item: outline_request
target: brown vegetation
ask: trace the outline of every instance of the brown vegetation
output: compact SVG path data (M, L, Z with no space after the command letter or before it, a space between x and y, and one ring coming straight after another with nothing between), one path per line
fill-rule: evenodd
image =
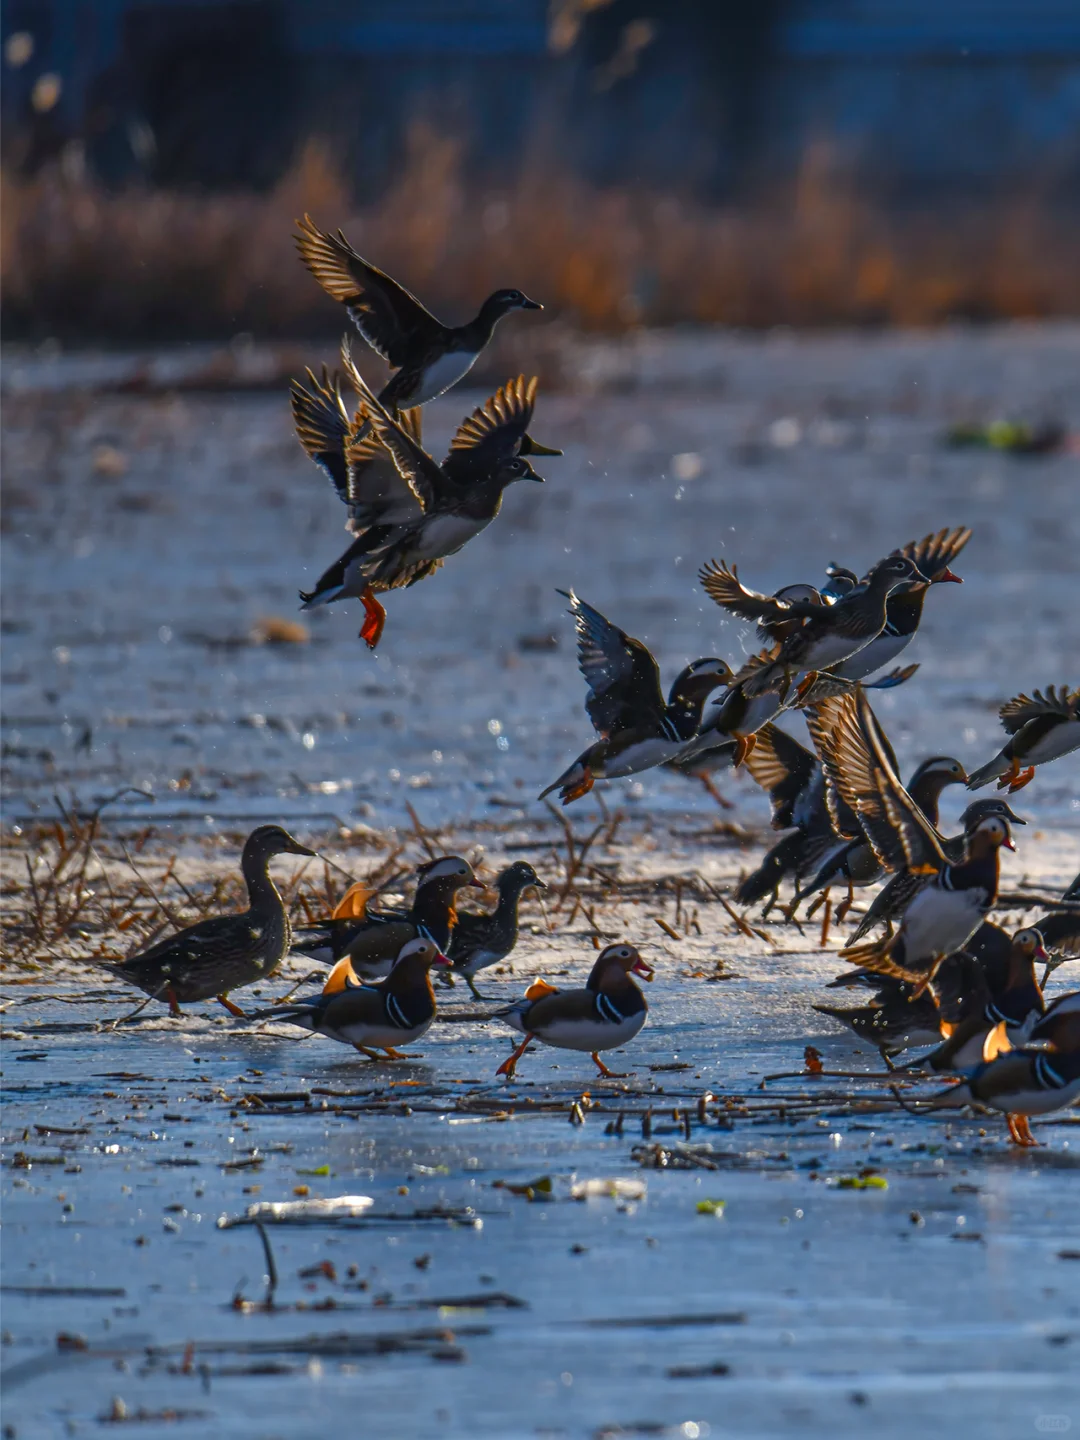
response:
M291 239L294 218L308 210L322 227L342 227L356 247L397 275L448 317L466 315L495 284L517 284L543 299L551 313L587 329L621 330L637 324L720 323L744 326L873 323L928 324L953 316L1019 318L1080 313L1080 215L1050 201L1037 182L1025 193L944 210L886 210L870 201L839 168L825 144L810 148L794 184L755 203L711 208L697 201L624 190L596 190L568 175L528 167L512 193L476 193L463 173L460 145L419 126L397 185L372 209L357 208L339 171L317 143L308 144L288 177L271 193L222 196L142 190L111 194L58 168L29 179L2 176L3 297L9 334L119 340L207 337L245 332L268 337L332 332L335 310L297 261Z

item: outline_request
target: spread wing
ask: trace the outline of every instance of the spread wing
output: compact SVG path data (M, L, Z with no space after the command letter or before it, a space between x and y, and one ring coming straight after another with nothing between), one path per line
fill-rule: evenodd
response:
M402 477L391 455L371 425L367 407L362 403L355 415L345 447L347 474L346 499L349 510L348 529L355 534L363 533L374 524L403 525L419 519L423 512L412 489ZM418 447L422 442L422 409L415 407L398 413L397 422Z
M399 474L412 492L418 504L426 514L447 491L447 481L440 466L420 445L408 428L386 410L367 385L354 364L347 339L342 342L342 362L360 398L375 435L389 454Z
M827 698L804 711L809 731L821 764L825 789L825 802L833 828L840 837L850 840L864 834L858 815L846 799L841 789L841 770L836 751L836 739L841 712L839 703L847 696Z
M796 803L821 766L817 757L786 732L770 722L757 732L755 746L745 760L745 766L756 783L768 793L772 810L771 825L776 830L787 829L798 823L794 813Z
M863 691L829 702L837 716L832 739L833 758L839 772L837 782L844 798L851 805L877 858L890 871L905 869L916 874L934 874L945 862L941 837L908 793L897 775L894 756Z
M970 539L972 533L970 527L957 527L951 530L943 529L935 534L930 534L915 542L910 542L900 550L892 553L903 554L913 561L921 573L930 578L951 565Z
M652 713L659 724L665 713L659 670L653 655L642 642L628 635L571 592L558 591L569 599L577 631L579 666L590 692L585 707L595 729L604 739L617 731L639 724Z
M518 456L534 410L538 379L534 376L527 382L520 374L516 380L510 380L459 426L452 440L449 454L443 462L443 472L459 484L487 479L507 462Z
M347 503L349 498L346 450L351 421L340 392L340 379L323 365L321 381L308 369L308 387L295 380L290 385L290 399L294 424L298 439L308 455L327 475L341 499Z
M1021 694L1007 701L1000 709L999 715L1006 731L1010 734L1015 734L1026 724L1032 720L1050 716L1056 716L1066 720L1077 718L1080 707L1080 687L1070 692L1067 688L1050 686L1044 693L1036 689L1031 696Z
M758 623L765 630L795 620L802 620L820 613L825 606L817 592L806 586L806 595L813 598L798 599L767 595L748 589L738 578L736 567L727 565L726 561L712 560L699 569L699 580L706 592L715 603L742 619Z
M339 230L336 236L320 231L308 215L298 223L296 242L304 263L325 291L346 306L351 319L367 343L395 369L415 360L417 353L423 353L439 340L443 327L415 296L355 251Z

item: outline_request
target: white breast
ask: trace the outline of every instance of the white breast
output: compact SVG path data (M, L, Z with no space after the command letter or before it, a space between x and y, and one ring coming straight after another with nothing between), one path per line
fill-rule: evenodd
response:
M606 778L613 778L637 773L659 765L679 754L685 742L669 740L657 737L644 740L628 748L619 754L603 761L601 770L594 772Z
M1080 747L1080 720L1059 723L1041 739L1022 758L1021 763L1025 765L1032 764L1039 765L1060 757Z
M644 1025L647 1013L643 1011L616 1024L598 1021L591 1018L556 1020L536 1033L543 1042L556 1048L562 1048L589 1053L602 1050L616 1048L632 1040Z
M432 364L424 374L419 392L409 400L410 406L422 405L444 393L465 376L472 367L477 357L476 353L456 351L448 353Z
M479 520L464 516L448 514L436 516L422 526L411 552L415 558L429 560L442 558L454 553L483 530L490 523L490 519Z
M341 1042L373 1048L389 1048L412 1042L421 1037L432 1024L431 1018L407 1030L395 1026L358 1023L320 1029L319 1033Z
M910 965L961 949L983 919L986 895L982 887L948 892L930 884L918 894L905 911L902 922L906 963Z
M912 635L901 636L882 634L841 664L836 672L841 678L853 681L861 680L893 662L912 640Z

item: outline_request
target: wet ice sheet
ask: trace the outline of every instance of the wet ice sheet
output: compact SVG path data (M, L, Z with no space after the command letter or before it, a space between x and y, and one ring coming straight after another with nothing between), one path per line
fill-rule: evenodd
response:
M375 1068L322 1041L296 1042L196 1016L107 1036L51 1030L102 1015L102 1002L73 1007L42 998L7 1014L23 1036L6 1047L5 1152L31 1156L30 1169L4 1169L6 1285L122 1287L124 1296L5 1296L5 1417L24 1436L59 1434L68 1419L80 1430L121 1397L129 1412L202 1411L190 1431L254 1437L343 1429L363 1406L363 1434L497 1436L632 1434L642 1422L751 1436L909 1435L918 1423L942 1433L1027 1434L1047 1415L1076 1417L1080 1402L1074 1351L1080 1339L1074 1255L1078 1254L1076 1120L1036 1126L1048 1148L1022 1155L1007 1146L1001 1121L933 1120L830 1108L796 1119L798 1096L881 1092L874 1085L793 1077L756 1089L765 1074L800 1070L804 1043L817 1045L828 1069L877 1068L808 1008L835 962L810 955L766 961L743 955L737 983L695 986L663 973L651 990L652 1022L618 1062L633 1073L627 1082L594 1081L586 1056L530 1054L513 1085L495 1086L492 1073L511 1036L494 1025L438 1025L407 1064ZM214 1227L255 1200L288 1199L302 1183L316 1196L371 1195L372 1220L269 1230L279 1278L275 1314L233 1310L233 1294L260 1301L265 1263L256 1231ZM691 1127L693 1145L712 1145L717 1171L659 1172L632 1164L643 1108L652 1108L652 1142L675 1147L684 1135L671 1110L691 1110L704 1089L747 1097L748 1108L790 1096L790 1119L755 1112ZM648 1198L637 1204L567 1199L571 1175L645 1178ZM407 1354L344 1354L332 1335L427 1334ZM829 1181L870 1167L889 1182L886 1190L841 1191ZM533 1204L492 1182L524 1183L552 1175L554 1198ZM586 1089L598 1107L572 1127L566 1113ZM474 1108L498 1096L516 1118L492 1121ZM457 1223L407 1218L433 1206L459 1212ZM57 1351L59 1331L83 1337L87 1352ZM723 1219L697 1213L701 1199L725 1200ZM620 1107L629 1113L621 1138L603 1132ZM369 1112L374 1093L393 1096L388 1114ZM279 1352L244 1355L251 1342L281 1344ZM529 1102L558 1102L548 1114L528 1114ZM257 1362L281 1373L238 1374ZM286 1344L312 1335L307 1354ZM336 1280L314 1271L329 1260Z

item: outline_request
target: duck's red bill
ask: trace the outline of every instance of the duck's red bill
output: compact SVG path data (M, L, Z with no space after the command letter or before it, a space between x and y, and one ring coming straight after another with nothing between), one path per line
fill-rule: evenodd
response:
M632 973L636 974L647 981L651 981L654 977L654 969L645 961L639 958L632 967Z
M453 962L444 954L440 952L436 957L432 963L436 966L447 967L452 967Z
M1002 843L1008 850L1015 852L1016 850L1016 846L1010 836L1006 836Z

